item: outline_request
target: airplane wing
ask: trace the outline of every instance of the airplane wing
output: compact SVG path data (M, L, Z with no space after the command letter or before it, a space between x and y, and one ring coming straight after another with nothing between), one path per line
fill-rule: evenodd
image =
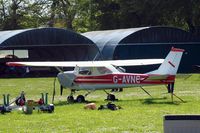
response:
M30 66L47 67L73 67L77 66L84 67L102 67L107 65L122 66L138 66L149 65L160 64L165 60L163 59L135 59L133 60L118 60L100 61L61 61L63 62L58 61L40 62L7 62L6 64L9 66Z

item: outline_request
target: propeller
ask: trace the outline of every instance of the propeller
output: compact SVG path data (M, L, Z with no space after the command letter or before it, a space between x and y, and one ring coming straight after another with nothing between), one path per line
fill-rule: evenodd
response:
M56 86L56 81L57 77L54 78L53 86L53 90L52 103L54 103L54 99L56 91L55 92ZM61 68L57 67L55 67L59 72L63 73L63 70Z
M64 86L60 85L60 93L61 97L63 93L63 87Z
M53 86L53 90L52 103L54 103L54 99L56 91L55 93L56 83L56 81L57 77L54 78Z

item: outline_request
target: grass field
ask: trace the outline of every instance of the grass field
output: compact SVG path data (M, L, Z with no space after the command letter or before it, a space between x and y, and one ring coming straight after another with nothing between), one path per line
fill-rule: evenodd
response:
M177 95L186 101L185 103L180 102L179 100L175 98L173 103L171 102L170 95L166 93L167 91L164 86L144 87L149 91L154 98L151 98L139 88L134 88L124 89L124 91L116 94L119 101L115 102L116 105L120 105L123 109L115 111L107 110L83 110L84 104L66 104L66 97L69 93L69 91L65 90L63 96L59 96L59 86L57 82L57 86L55 102L55 112L51 114L45 113L39 113L35 110L32 115L26 115L19 111L14 111L4 115L0 114L0 132L61 132L84 133L84 132L99 133L105 132L106 133L126 133L133 132L140 133L146 132L157 133L163 132L163 116L167 114L200 114L200 75L196 74L189 77L186 75L178 75L175 86L175 94ZM49 102L51 101L53 82L54 78L26 78L24 79L0 79L0 103L3 104L3 99L2 94L10 94L12 100L16 98L23 89L26 94L26 99L31 99L38 100L41 96L40 92L49 92ZM85 98L89 101L95 102L97 106L108 103L103 100L107 97L104 91L96 91ZM85 95L85 92L77 92L76 96L81 93Z

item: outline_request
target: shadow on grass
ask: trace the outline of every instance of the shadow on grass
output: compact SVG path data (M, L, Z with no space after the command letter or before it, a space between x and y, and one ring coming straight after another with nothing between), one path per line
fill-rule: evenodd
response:
M57 101L59 102L55 102L54 105L57 106L64 106L69 104L65 101Z
M184 102L179 101L181 102L177 101L172 101L174 102L170 101L167 101L167 97L163 97L161 98L150 98L139 100L144 104L148 104L146 105L155 104L161 104L176 105L181 105L179 104Z
M57 106L63 106L77 104L82 104L93 103L97 103L97 101L86 101L82 103L72 102L74 103L69 103L66 101L57 101L59 102L55 102L54 105Z
M175 102L169 101L167 97L162 97L160 98L152 98L140 99L124 100L122 99L114 101L105 100L103 101L86 101L83 103L79 103L75 102L73 103L69 103L66 101L59 101L53 104L56 106L64 106L68 105L81 104L96 103L96 104L104 102L106 103L110 102L117 103L130 102L130 101L132 102L139 101L143 104L149 105L153 104L151 105L156 104L163 104L174 105L178 105L182 103L183 103L183 102L175 100L173 101ZM184 103L186 103L185 101Z

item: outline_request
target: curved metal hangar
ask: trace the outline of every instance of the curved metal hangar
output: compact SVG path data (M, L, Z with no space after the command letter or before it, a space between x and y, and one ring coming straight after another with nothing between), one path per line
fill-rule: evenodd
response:
M96 45L89 39L79 34L69 30L54 28L39 28L37 29L26 29L22 30L4 31L0 31L0 61L1 65L0 76L5 76L9 70L5 67L5 62L10 61L66 61L89 60L93 60L98 53L98 49ZM42 67L40 72L39 73L43 72L42 71ZM38 74L39 69L36 73ZM17 72L15 73L19 73L21 72Z
M200 65L200 61L198 57L200 49L200 37L196 35L178 28L162 26L157 26L155 27L142 27L138 28L120 29L114 30L94 31L88 32L81 34L92 40L99 48L105 60L106 59L136 59L159 58L164 58L167 54L171 47L176 47L184 49L186 51L183 56L180 66L179 72L184 73L189 73L194 72L193 66ZM154 66L140 67L131 67L127 68L127 72L147 72L157 68L159 65L152 65Z

